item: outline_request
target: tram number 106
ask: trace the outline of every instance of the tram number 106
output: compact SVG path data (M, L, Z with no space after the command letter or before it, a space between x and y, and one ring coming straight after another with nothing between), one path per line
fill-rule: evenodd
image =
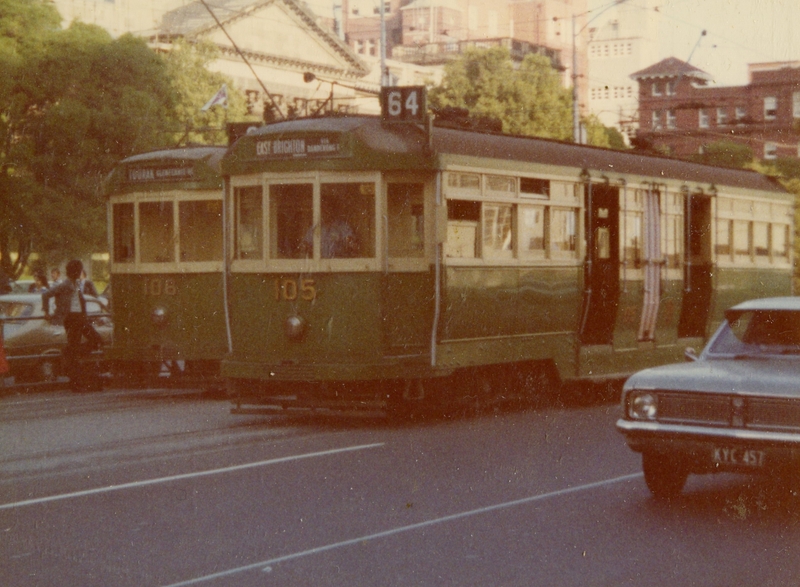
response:
M274 280L274 292L276 301L293 301L300 299L307 301L313 301L316 297L317 292L316 287L315 280L308 278L297 279L289 278L280 278Z
M147 296L158 296L165 295L172 296L177 294L177 286L175 280L172 278L163 278L154 277L144 279L144 294Z

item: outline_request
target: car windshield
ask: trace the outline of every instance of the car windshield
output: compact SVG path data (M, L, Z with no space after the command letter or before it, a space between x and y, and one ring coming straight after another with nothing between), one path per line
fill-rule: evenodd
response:
M708 353L712 355L721 355L738 357L747 356L788 355L800 356L800 312L783 310L761 310L744 312L729 318L709 346Z
M14 318L24 318L32 316L34 312L34 305L20 302L0 302L0 315L3 319L3 336L7 338L21 328L26 323L22 321L14 321L8 320Z

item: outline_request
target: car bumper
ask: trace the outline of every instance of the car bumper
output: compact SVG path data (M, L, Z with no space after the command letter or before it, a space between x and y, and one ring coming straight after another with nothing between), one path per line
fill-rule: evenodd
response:
M733 428L729 428L633 421L621 419L616 424L618 430L624 434L630 448L637 452L653 452L670 455L689 464L693 472L730 471L750 471L783 469L800 464L800 433Z

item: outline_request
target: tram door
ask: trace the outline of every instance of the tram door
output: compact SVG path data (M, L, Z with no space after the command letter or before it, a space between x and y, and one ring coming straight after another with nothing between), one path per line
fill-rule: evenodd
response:
M585 225L587 250L584 277L583 313L580 329L580 339L583 344L612 344L620 293L619 260L619 188L602 184L587 184L585 193L586 207Z
M685 206L685 231L684 288L678 330L678 337L705 337L706 329L712 301L711 220L711 197L699 195L687 195Z

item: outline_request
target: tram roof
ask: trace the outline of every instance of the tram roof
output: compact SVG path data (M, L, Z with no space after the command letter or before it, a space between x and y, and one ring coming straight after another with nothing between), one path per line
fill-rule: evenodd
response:
M180 189L202 190L222 188L221 162L228 147L218 146L193 146L170 149L161 149L134 155L126 158L119 162L106 179L104 187L106 195L136 191L153 191L175 186L180 183Z
M281 171L333 167L335 161L347 158L358 161L360 169L432 169L436 167L435 156L461 156L472 158L515 161L581 169L614 180L615 176L641 176L644 180L655 178L784 193L784 189L774 180L754 171L718 167L660 156L608 149L533 137L517 136L433 126L430 142L424 130L418 126L395 123L384 124L379 117L357 116L338 116L299 119L274 123L252 129L232 146L222 163L223 174L228 175L259 172L268 161L271 169L279 167ZM292 152L292 145L286 145L286 151L278 154L270 151L257 154L257 143L281 142L306 137L326 138L335 144L336 153L328 157L307 153Z

